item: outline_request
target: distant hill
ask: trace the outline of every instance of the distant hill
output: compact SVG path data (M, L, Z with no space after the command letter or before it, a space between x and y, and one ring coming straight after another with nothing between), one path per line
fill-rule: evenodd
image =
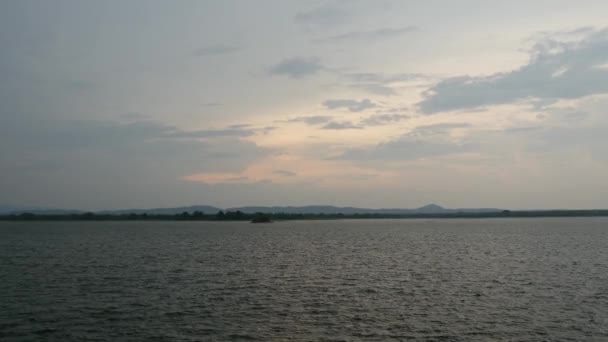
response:
M4 205L0 205L0 214L5 214L3 215L9 214L12 212L22 210L28 208L23 207L19 207Z
M162 208L138 209L127 209L96 211L97 214L114 215L140 214L157 215L174 215L186 212L191 214L196 211L202 212L207 215L213 215L220 211L240 211L244 213L251 214L260 212L265 213L308 214L326 214L330 215L341 214L347 215L360 214L371 214L390 215L435 214L466 213L489 213L502 211L503 209L487 208L450 209L434 204L430 204L419 208L412 209L394 208L372 209L368 208L346 207L342 207L323 205L295 206L252 206L236 207L225 209L212 206L202 205L197 205L184 207ZM5 215L27 213L31 213L39 215L59 215L80 214L86 212L80 210L36 208L5 206L0 206L0 215Z
M195 206L167 208L138 209L127 209L115 210L101 211L97 212L98 214L121 215L132 214L130 213L138 214L159 215L171 215L180 214L184 212L192 213L196 211L204 212L202 213L207 214L215 214L222 209L216 207L204 205L195 205Z
M449 209L447 209L435 204L431 204L415 209L417 212L424 213L442 213Z
M25 213L40 215L61 215L78 214L84 212L79 210L65 209L57 209L37 207L30 207L8 206L0 206L0 215L17 215Z
M376 209L349 207L323 206L271 206L267 207L263 206L236 207L227 209L229 211L241 211L245 213L254 213L258 212L271 213L306 214L343 214L347 215L354 214L442 214L463 212L464 213L474 213L497 212L502 211L502 209L490 208L453 209L447 209L435 204L428 205L414 209L401 209L397 208L387 209Z
M370 209L347 207L324 206L312 205L310 206L251 206L230 208L226 211L240 211L246 213L255 213L259 212L268 213L279 213L302 214L338 214L340 213L345 214L366 213L370 213Z

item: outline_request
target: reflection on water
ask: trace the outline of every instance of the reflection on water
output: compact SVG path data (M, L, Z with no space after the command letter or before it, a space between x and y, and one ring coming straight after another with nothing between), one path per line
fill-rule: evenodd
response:
M282 222L265 225L242 223L185 222L62 222L0 223L0 339L4 341L39 340L107 341L128 340L179 341L270 340L428 340L461 341L608 340L608 218L566 219L402 220L359 220Z

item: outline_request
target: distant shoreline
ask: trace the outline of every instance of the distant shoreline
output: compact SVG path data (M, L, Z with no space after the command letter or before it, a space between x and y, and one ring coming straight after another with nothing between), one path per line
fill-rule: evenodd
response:
M263 214L275 221L302 220L326 220L349 219L447 219L470 218L529 218L552 217L608 217L608 210L553 210L531 211L513 211L506 210L499 212L491 212L473 213L469 212L443 213L383 214L304 214L282 213L258 213L254 214L238 212L222 212L217 214L189 213L185 212L180 214L170 215L156 214L101 214L91 213L56 215L48 215L25 213L6 215L0 215L0 221L250 221L257 215Z

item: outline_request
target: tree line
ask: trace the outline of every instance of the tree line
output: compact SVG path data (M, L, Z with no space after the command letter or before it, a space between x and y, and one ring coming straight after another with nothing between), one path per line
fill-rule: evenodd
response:
M275 220L312 220L335 219L361 219L420 218L487 218L510 217L581 217L608 216L608 210L555 210L533 211L511 211L505 210L494 212L465 212L443 213L377 214L325 214L269 213L246 213L239 211L219 211L214 214L207 214L201 211L187 212L176 214L151 214L145 213L111 214L89 212L57 215L29 213L12 214L0 216L0 220L19 221L100 221L127 221L131 220L146 221L249 221L262 216Z

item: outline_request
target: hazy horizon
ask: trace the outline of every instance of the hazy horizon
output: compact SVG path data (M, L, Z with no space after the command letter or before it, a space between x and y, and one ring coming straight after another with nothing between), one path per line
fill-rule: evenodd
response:
M0 203L8 205L93 210L209 205L218 207L327 205L369 208L417 208L433 202L447 208L554 209L600 209L608 207L608 115L608 27L605 22L608 2L599 0L486 2L477 0L446 1L353 1L335 0L193 1L39 1L0 1L0 76L0 188Z
M462 210L489 209L520 211L567 210L608 210L606 207L586 208L567 208L563 207L549 208L515 208L487 206L453 207L446 206L436 203L430 203L409 207L386 206L384 207L358 206L353 206L336 204L316 203L310 203L299 205L269 204L264 205L252 204L223 206L204 203L195 203L158 207L159 206L149 207L136 206L132 207L118 207L96 208L63 207L41 206L23 206L0 203L0 213L9 208L18 212L25 210L74 210L84 212L94 212L140 210L149 210L181 208L200 207L213 207L222 210L228 210L244 208L264 207L268 208L275 207L292 207L296 208L309 207L324 207L347 208L354 208L368 210L414 210L421 209L428 206L438 206L444 209L451 210L464 209Z

